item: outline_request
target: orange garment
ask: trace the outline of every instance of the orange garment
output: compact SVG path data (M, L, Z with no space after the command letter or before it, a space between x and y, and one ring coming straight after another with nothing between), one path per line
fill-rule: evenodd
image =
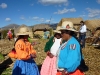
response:
M75 72L67 74L65 75L84 75L84 73L79 70L76 70ZM62 73L61 72L57 72L57 74L55 75L62 75Z
M12 39L12 34L9 34L9 38Z
M20 40L18 40L15 45L16 55L17 57L15 58L22 60L26 60L30 58L31 56L29 55L33 54L36 54L36 52L37 51L33 50L33 46L28 42L25 43L24 41Z
M11 51L12 52L9 52L8 56L12 58L17 58L17 55L14 47Z

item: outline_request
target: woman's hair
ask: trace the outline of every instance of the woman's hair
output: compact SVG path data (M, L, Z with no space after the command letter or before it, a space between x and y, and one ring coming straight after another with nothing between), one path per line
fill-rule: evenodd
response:
M45 32L48 30L45 28L44 31Z
M25 35L19 35L17 39L14 44L15 47L16 42L20 39L24 38Z
M79 22L84 24L84 21L81 21Z
M60 33L55 33L54 36L55 38L57 34L59 36L61 37L61 34Z
M67 35L68 34L71 36L78 36L76 35L78 34L73 31L65 30Z

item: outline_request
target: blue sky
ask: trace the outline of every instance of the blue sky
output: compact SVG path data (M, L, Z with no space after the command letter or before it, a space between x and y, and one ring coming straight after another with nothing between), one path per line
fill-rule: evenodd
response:
M100 0L0 0L0 27L3 27L10 24L17 24L19 25L24 24L29 26L42 23L57 23L63 18L74 18L81 17L85 20L90 19L100 19ZM50 20L51 18L51 22Z

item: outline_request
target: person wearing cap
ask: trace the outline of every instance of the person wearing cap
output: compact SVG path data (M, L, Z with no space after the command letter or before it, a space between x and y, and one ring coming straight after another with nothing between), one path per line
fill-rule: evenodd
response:
M56 75L57 71L56 66L56 54L60 45L61 41L61 32L57 30L54 31L54 36L52 36L46 44L44 50L45 51L47 55L43 63L41 68L40 75Z
M13 69L12 75L40 75L38 69L38 68L34 60L34 59L36 56L36 52L33 48L31 44L28 40L29 35L29 31L27 27L21 27L18 31L18 33L16 33L17 37L18 37L15 43L15 48L14 46L15 49L14 54L17 56L12 58L16 58L16 59ZM11 56L10 54L9 56Z
M81 26L79 30L79 40L81 44L82 48L85 48L85 39L87 30L86 26L83 21L79 22L81 23Z
M62 25L60 29L62 37L62 40L64 40L64 44L63 42L59 48L59 49L57 53L57 63L56 61L57 65L57 74L55 75L84 75L84 73L79 70L78 67L80 65L81 59L80 45L76 38L73 36L75 36L74 33L77 32L74 28L73 25L73 23L69 21L66 21L62 22Z

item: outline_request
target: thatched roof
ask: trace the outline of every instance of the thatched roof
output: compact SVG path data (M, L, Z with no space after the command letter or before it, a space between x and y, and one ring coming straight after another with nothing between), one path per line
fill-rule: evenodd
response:
M60 22L58 23L57 27L62 25L62 22L65 21L69 21L73 22L74 26L74 27L77 31L78 29L79 31L80 21L84 21L83 20L82 18L62 18Z
M84 20L81 18L62 18L60 22L59 21L58 26L61 26L62 22L65 21L69 21L73 22L74 25L80 25L80 21Z
M46 24L36 24L38 25L34 25L33 28L34 31L39 30L44 30L46 28L48 30L51 28L50 25Z
M88 29L94 30L99 27L100 27L100 19L96 20L86 20L85 23Z

